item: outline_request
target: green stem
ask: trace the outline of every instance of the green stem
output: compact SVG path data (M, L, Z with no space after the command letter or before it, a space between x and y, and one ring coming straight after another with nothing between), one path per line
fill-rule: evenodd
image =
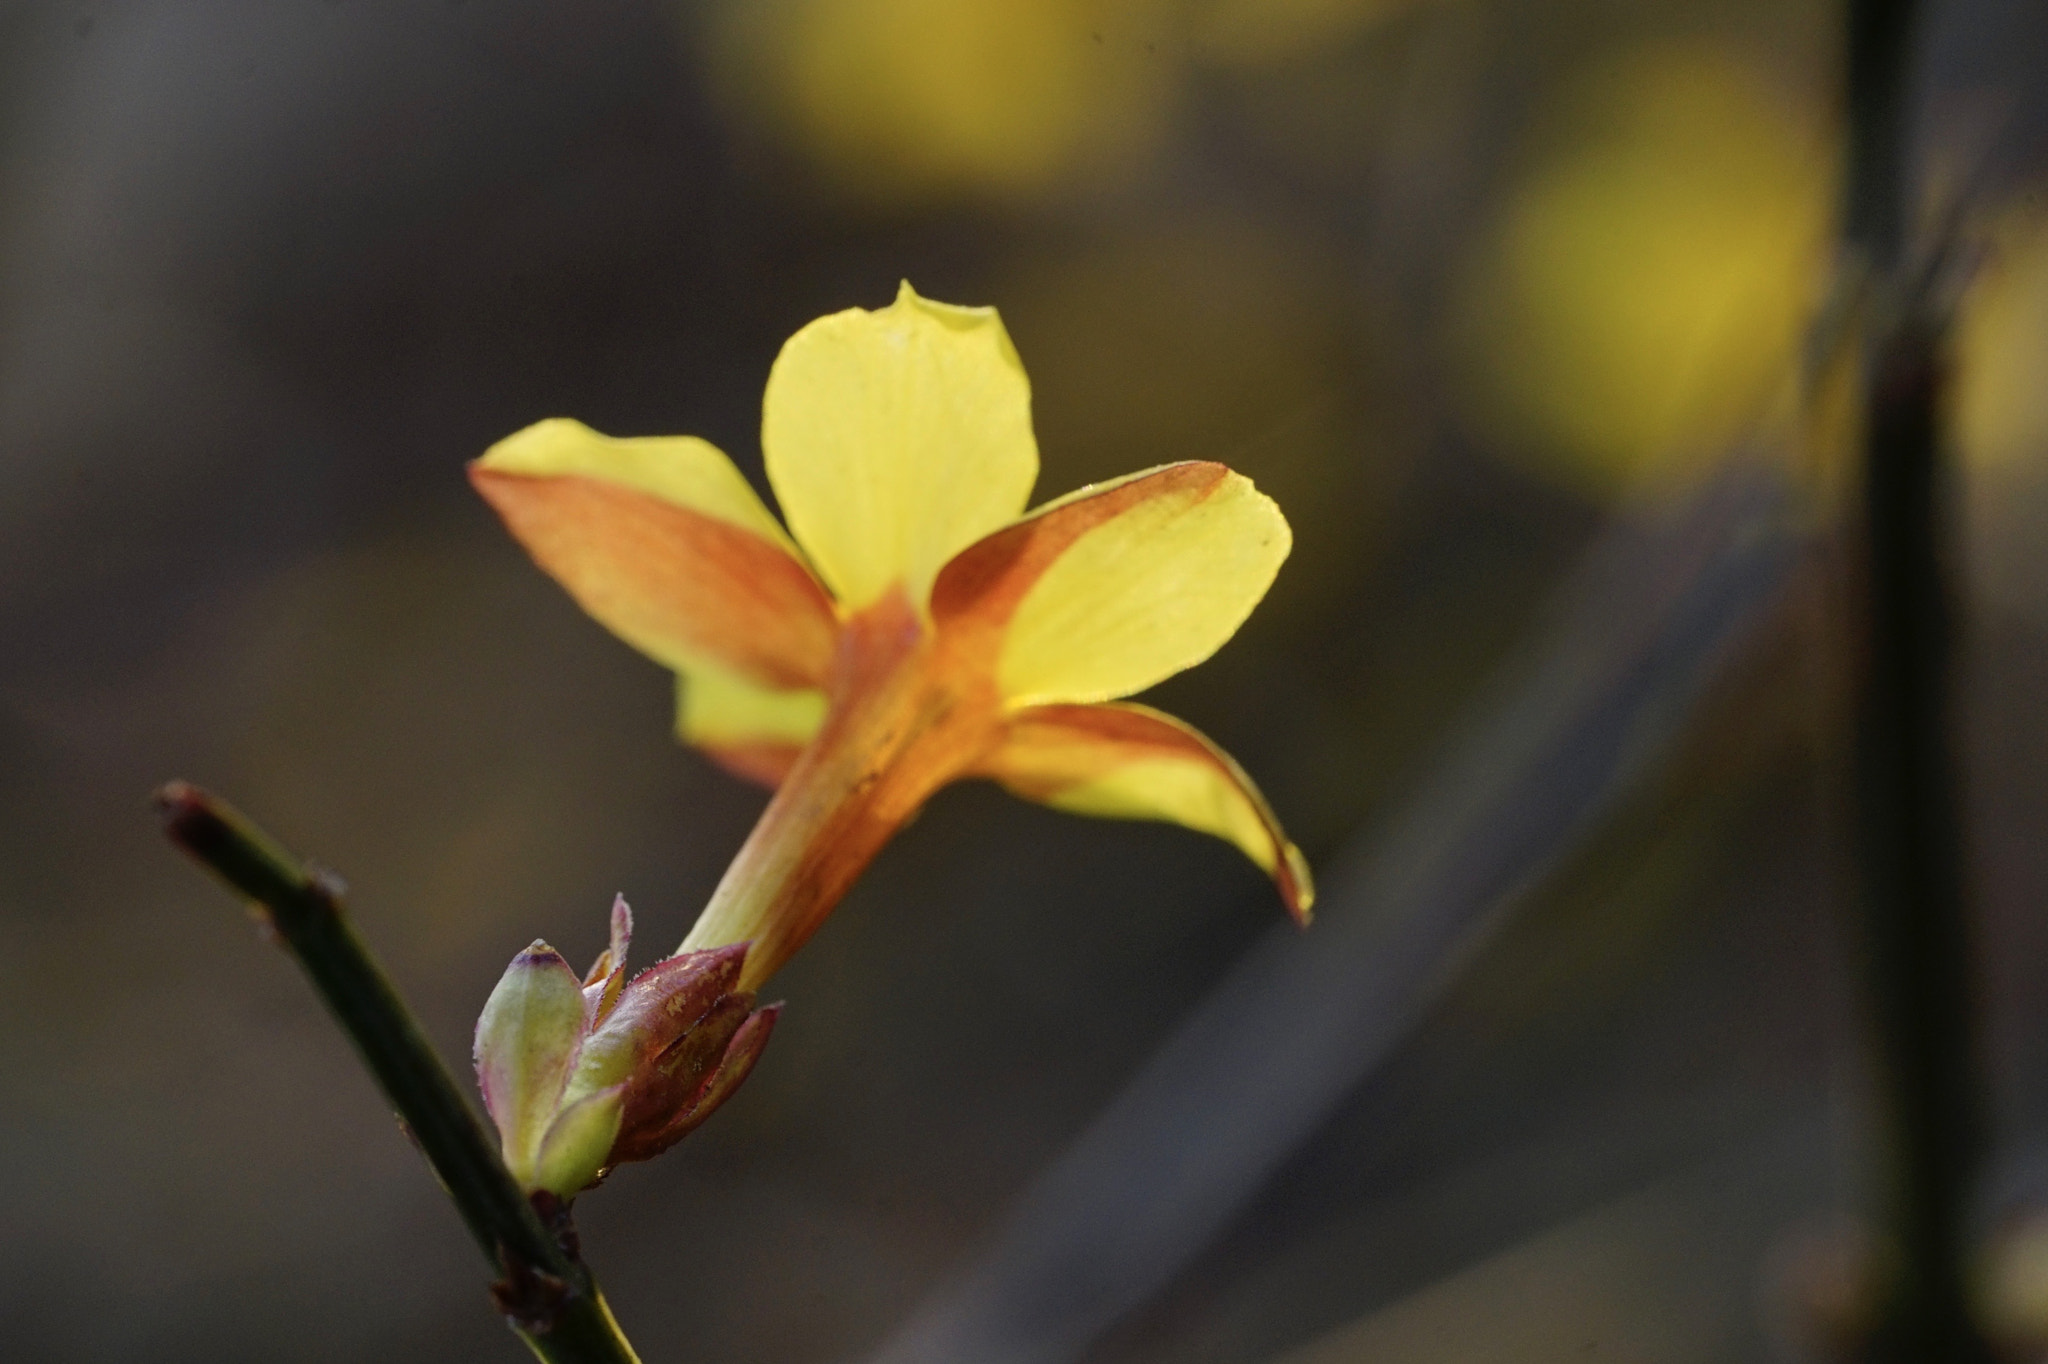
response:
M460 1092L401 998L348 922L342 910L340 883L331 875L307 867L228 805L183 782L171 782L156 794L169 837L264 911L267 923L295 958L416 1140L500 1280L492 1288L511 1325L539 1358L552 1364L639 1364L586 1266L547 1225L508 1173L494 1142Z

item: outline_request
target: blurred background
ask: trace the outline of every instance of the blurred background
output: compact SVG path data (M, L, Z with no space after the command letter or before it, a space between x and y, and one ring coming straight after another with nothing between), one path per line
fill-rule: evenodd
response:
M0 8L0 980L0 1332L11 1358L59 1361L520 1359L486 1301L473 1247L293 968L160 839L146 795L172 775L210 785L350 881L356 915L453 1063L504 961L537 935L586 960L620 891L655 946L680 938L765 798L671 741L671 680L603 632L530 565L463 482L462 463L520 425L560 413L616 434L701 433L760 481L759 394L780 341L817 314L920 292L1001 309L1032 377L1045 496L1172 458L1223 459L1277 497L1295 527L1295 555L1239 639L1155 698L1224 743L1262 785L1326 883L1319 926L1294 935L1261 876L1226 846L1166 827L1081 821L968 785L942 792L773 987L791 1007L746 1092L672 1156L625 1171L579 1206L587 1252L649 1361L1700 1361L1786 1358L1825 1323L1869 1188L1868 1076L1845 903L1833 470L1800 435L1801 336L1826 287L1838 159L1838 12L1816 0L783 0L18 2ZM1918 148L1932 212L1962 206L1974 272L1958 338L1958 583L1968 606L1960 720L1995 1147L1981 1226L2023 1246L2048 1195L2048 730L2048 197L2048 10L2023 0L1957 0L1934 10Z

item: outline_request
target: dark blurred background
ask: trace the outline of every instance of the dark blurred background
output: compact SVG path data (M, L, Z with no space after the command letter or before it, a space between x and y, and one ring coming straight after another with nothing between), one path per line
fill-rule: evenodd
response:
M1808 0L866 0L18 3L0 7L0 1180L0 1341L16 1360L515 1360L463 1231L294 969L158 836L145 797L171 775L210 785L350 880L357 917L453 1062L504 961L535 935L587 958L622 890L652 947L679 938L765 799L670 740L670 679L582 617L468 492L462 462L528 421L564 413L616 434L701 433L759 478L759 394L779 343L817 314L920 292L1001 309L1033 379L1045 496L1171 458L1223 459L1276 496L1295 527L1296 553L1240 638L1156 698L1220 739L1255 776L1327 881L1321 934L1388 912L1349 871L1458 825L1445 868L1517 838L1513 883L1471 891L1408 973L1398 1025L1198 1228L1106 1288L1077 1229L1069 1285L1006 1327L1017 1361L1765 1360L1797 1346L1799 1315L1867 1201L1867 1079L1845 904L1831 535L1839 476L1799 441L1798 346L1825 284L1836 181L1838 13ZM774 986L791 1008L744 1095L669 1158L625 1171L580 1206L586 1248L649 1361L917 1358L904 1324L1008 1292L1007 1218L1281 916L1264 880L1231 849L1173 828L1076 820L970 785L942 792ZM1931 207L1961 204L1979 271L1960 331L1958 577L1969 608L1962 727L1996 1149L1981 1221L2023 1249L2048 1194L2048 731L2048 205L2041 192L2048 12L2026 0L1965 0L1934 11L1919 151ZM1641 760L1553 839L1542 785L1461 823L1416 793L1515 775L1512 744L1444 767L1464 737L1533 724L1517 689L1598 687L1555 659L1602 645L1601 546L1642 524L1615 575L1685 585L1700 566L1657 536L1732 476L1763 481L1786 552L1700 641L1652 649L1682 704L1588 722ZM2048 1273L2011 1271L1999 1310L2041 1312ZM1185 1128L1246 1117L1223 1074ZM1040 1340L1067 1297L1108 1305Z

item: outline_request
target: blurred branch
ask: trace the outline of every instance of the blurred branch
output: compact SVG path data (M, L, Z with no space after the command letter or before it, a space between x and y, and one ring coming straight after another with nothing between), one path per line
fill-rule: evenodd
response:
M1861 648L1856 715L1857 826L1869 1005L1876 1028L1886 1227L1898 1264L1884 1290L1871 1357L1884 1362L1986 1360L1991 1356L1971 1318L1964 1267L1969 1203L1981 1149L1982 1123L1956 781L1947 732L1952 633L1944 562L1941 459L1948 320L1924 273L1912 275L1905 238L1912 200L1908 161L1913 43L1920 29L1918 0L1852 0L1848 10L1849 175L1844 231L1852 285L1864 290L1867 333L1862 403Z
M342 913L340 883L327 873L308 868L225 803L184 782L171 782L156 797L169 837L263 911L266 923L298 962L415 1139L500 1279L492 1293L514 1329L539 1358L552 1364L638 1364L636 1357L573 1245L564 1209L555 1209L557 1226L549 1228L509 1175L491 1138L461 1095L412 1015Z
M1906 206L1907 98L1912 42L1917 26L1919 0L1852 0L1848 6L1846 93L1850 128L1844 234L1851 247L1865 253L1872 268L1886 272L1897 265L1903 242Z
M1157 1292L1242 1210L1287 1158L1404 1039L1421 1014L1529 887L1570 853L1682 734L1691 706L1785 581L1797 548L1784 526L1784 484L1756 468L1734 467L1676 510L1611 528L1564 587L1529 659L1509 670L1404 808L1337 859L1312 933L1279 929L1254 948L1189 1016L1103 1113L1024 1193L980 1259L933 1296L870 1357L870 1364L1055 1364L1079 1357L1095 1337Z

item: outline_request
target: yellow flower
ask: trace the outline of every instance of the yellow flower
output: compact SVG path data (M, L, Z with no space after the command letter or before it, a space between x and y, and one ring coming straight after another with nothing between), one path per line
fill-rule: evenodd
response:
M1023 797L1076 813L1172 821L1229 840L1273 876L1290 910L1305 922L1313 894L1308 869L1252 783L1229 756L1178 719L1119 700L1210 657L1261 600L1292 544L1282 513L1247 479L1214 462L1176 463L1086 488L1023 514L1038 468L1026 375L995 311L927 301L905 284L892 307L836 313L805 326L784 347L767 381L762 436L768 476L790 525L787 534L722 452L696 437L610 439L568 419L545 420L502 441L471 466L472 481L538 563L607 628L680 676L679 734L736 771L779 788L682 947L686 951L751 941L739 990L754 990L811 935L884 843L941 786L963 777L990 777Z

